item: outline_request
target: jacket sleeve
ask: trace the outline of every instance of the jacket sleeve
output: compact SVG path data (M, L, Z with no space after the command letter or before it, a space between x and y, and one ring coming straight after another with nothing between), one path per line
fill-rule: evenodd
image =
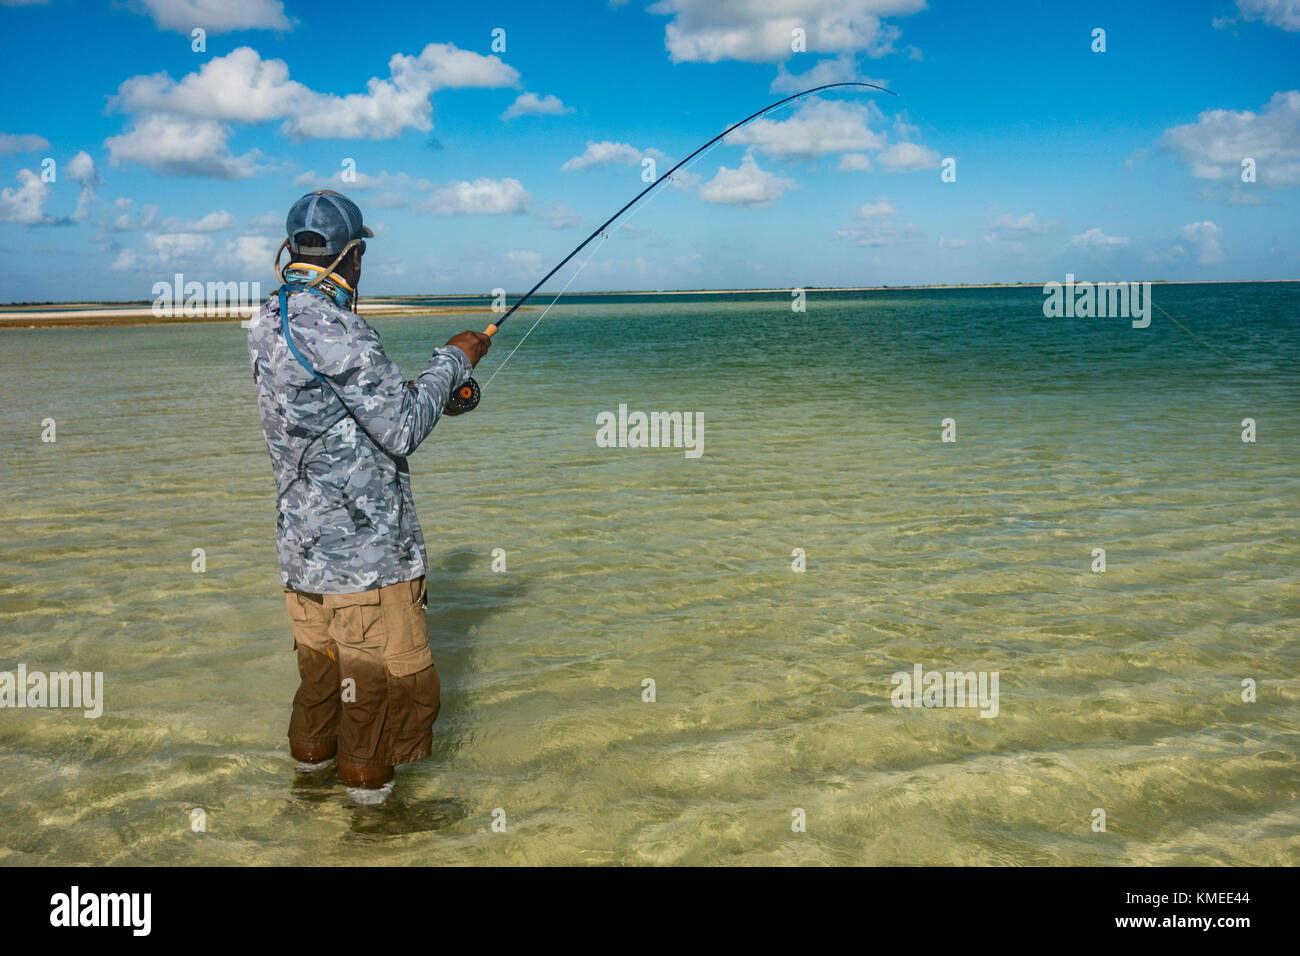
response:
M435 427L452 392L469 378L472 367L464 352L454 347L437 347L425 369L409 385L395 363L386 355L377 334L359 317L310 302L300 303L308 294L290 297L290 327L296 347L328 383L367 434L390 455L401 457L411 454Z

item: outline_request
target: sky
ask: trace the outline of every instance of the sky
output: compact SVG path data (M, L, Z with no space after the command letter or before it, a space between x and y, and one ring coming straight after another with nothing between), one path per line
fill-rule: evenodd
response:
M273 289L272 259L291 203L309 189L334 188L355 199L375 233L365 257L361 294L523 292L655 176L740 118L801 89L847 79L881 84L899 94L838 90L805 98L739 130L646 199L575 277L573 290L860 286L1090 279L1119 281L1300 278L1300 0L1156 0L1148 3L933 0L727 0L303 3L292 0L0 0L5 100L0 120L0 301L149 300L156 281L258 281ZM574 274L585 253L551 282L557 289Z

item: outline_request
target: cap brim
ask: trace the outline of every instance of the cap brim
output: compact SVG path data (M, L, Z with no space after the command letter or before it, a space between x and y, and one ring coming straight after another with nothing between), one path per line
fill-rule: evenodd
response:
M374 238L374 233L370 228L363 225L362 228L362 233L364 237L370 238Z

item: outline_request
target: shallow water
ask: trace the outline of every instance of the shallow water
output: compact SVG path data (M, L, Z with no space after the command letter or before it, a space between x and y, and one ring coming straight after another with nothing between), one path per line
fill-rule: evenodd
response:
M284 735L296 674L275 562L273 485L238 325L4 331L0 338L5 545L0 552L0 669L104 671L106 711L0 710L0 860L10 863L232 864L417 863L1277 864L1300 861L1296 616L1300 605L1300 430L1294 285L1156 286L1154 301L1235 361L1218 356L1157 313L1144 331L1121 319L1044 319L1037 289L811 294L806 315L791 314L788 296L562 300L464 419L444 421L410 461L430 558L430 636L445 692L432 759L403 768L386 808L353 807L330 776L295 781ZM596 447L596 415L619 407L704 413L704 451ZM999 672L999 712L891 706L891 674L923 669ZM391 354L412 374L429 347L482 317L375 319ZM518 314L477 376L484 382L537 314ZM39 440L44 417L57 420L57 443ZM1258 442L1240 441L1244 417L1256 419ZM957 442L938 440L946 417L957 420ZM191 572L192 549L206 549L206 573ZM1257 681L1257 702L1241 701L1242 679ZM792 549L806 549L807 572L792 572ZM205 810L207 832L191 831L191 809ZM1097 547L1106 548L1107 572L1089 570ZM1092 832L1094 808L1106 810L1107 832ZM807 833L792 832L794 809L806 811ZM492 572L493 549L505 549L507 571ZM642 702L643 679L655 680L657 701Z

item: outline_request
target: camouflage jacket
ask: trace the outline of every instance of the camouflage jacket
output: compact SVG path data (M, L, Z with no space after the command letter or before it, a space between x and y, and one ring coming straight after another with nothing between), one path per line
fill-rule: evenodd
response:
M436 348L427 367L410 383L386 355L375 331L359 316L312 292L289 295L289 325L296 348L329 385L315 378L289 351L281 329L278 298L273 295L249 323L248 345L259 406L277 488L277 539L282 584L309 593L351 593L406 581L426 573L425 543L414 509L406 458L434 428L452 391L469 377L472 365L457 347Z

